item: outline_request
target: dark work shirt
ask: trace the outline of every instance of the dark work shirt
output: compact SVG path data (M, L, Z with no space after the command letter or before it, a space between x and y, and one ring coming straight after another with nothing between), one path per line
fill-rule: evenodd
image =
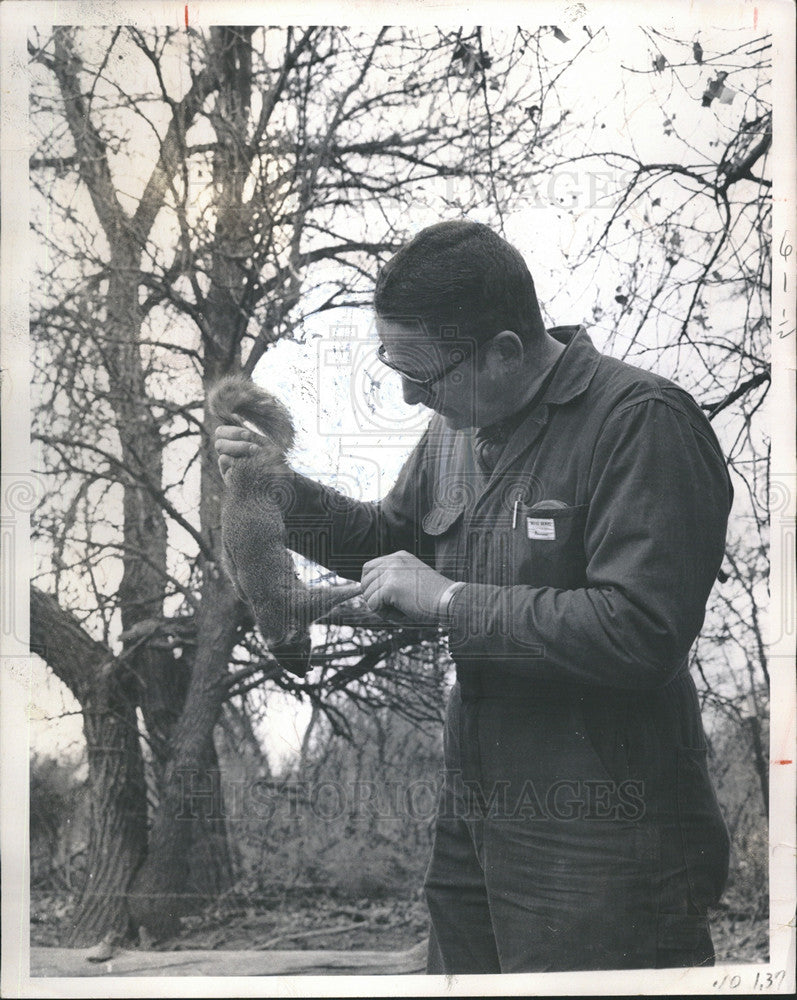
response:
M685 669L688 652L702 625L706 602L722 560L732 491L724 459L710 424L691 396L668 380L598 353L583 327L561 327L548 331L566 346L544 397L528 410L510 436L489 479L474 469L471 434L450 429L436 414L386 497L379 503L362 503L295 474L295 505L285 513L290 545L345 576L357 579L365 560L402 549L415 553L448 578L466 582L452 602L451 654L456 662L529 677L529 682L554 680L636 690L660 687Z

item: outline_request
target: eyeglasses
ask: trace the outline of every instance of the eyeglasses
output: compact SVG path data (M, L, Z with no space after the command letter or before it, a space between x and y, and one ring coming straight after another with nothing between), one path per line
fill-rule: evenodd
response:
M398 373L404 380L428 390L466 360L480 350L483 344L476 345L472 344L452 349L451 354L457 358L436 374L427 378L420 377L409 374L389 359L384 344L380 344L377 350L377 357L385 365Z

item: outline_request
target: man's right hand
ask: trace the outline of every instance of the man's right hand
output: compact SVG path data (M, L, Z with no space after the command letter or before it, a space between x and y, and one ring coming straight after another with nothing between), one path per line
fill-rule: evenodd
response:
M218 462L220 473L224 479L233 466L235 460L255 454L266 440L263 436L246 428L235 425L220 425L216 428L214 444L218 455Z

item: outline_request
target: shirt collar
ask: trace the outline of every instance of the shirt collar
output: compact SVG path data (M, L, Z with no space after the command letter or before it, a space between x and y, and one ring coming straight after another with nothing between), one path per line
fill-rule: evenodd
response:
M549 404L564 404L575 398L587 389L599 365L601 356L593 344L583 325L561 326L549 328L547 332L555 339L565 345L565 350L561 357L560 362L542 402Z
M586 390L598 367L601 356L592 343L583 325L551 328L549 334L565 345L565 351L560 355L556 369L547 390L532 406L530 410L524 411L519 424L515 427L497 459L488 486L498 480L504 471L512 467L522 453L529 449L543 431L550 416L550 406L564 404L574 399Z
M565 404L586 390L599 364L600 356L583 326L558 326L548 329L548 334L565 346L565 350L556 360L553 372L548 384L542 391L538 390L532 399L514 413L486 427L475 429L473 433L478 438L500 441L508 439L517 427L542 404Z

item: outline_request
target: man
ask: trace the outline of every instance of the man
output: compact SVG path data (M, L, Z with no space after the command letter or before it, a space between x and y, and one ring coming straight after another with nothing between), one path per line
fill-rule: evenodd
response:
M457 673L445 724L445 776L425 886L432 924L428 971L437 974L681 966L714 962L705 909L718 901L727 875L728 839L706 769L705 738L687 660L721 562L732 492L723 456L708 422L689 395L666 380L597 353L583 327L545 329L528 269L516 250L481 224L455 220L424 229L387 264L378 278L375 301L381 360L401 374L405 401L428 405L436 415L381 504L359 503L294 474L291 508L284 511L292 545L346 577L359 578L371 608L446 626ZM221 427L217 441L222 471L257 442L247 431Z

